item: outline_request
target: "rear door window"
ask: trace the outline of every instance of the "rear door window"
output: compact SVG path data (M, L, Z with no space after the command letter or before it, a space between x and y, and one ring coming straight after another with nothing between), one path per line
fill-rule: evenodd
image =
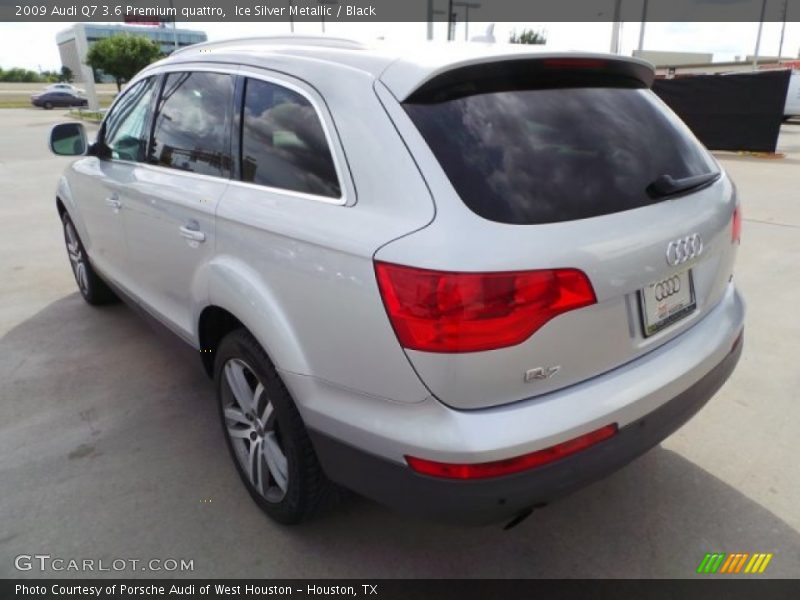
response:
M341 189L333 159L321 120L311 102L301 94L278 84L247 78L242 123L241 150L242 180L248 182L271 187L332 198L341 198Z
M478 215L494 221L513 224L542 224L581 219L637 208L658 201L647 194L646 188L663 174L678 179L716 172L717 168L712 158L683 124L650 90L625 87L571 87L556 89L510 89L466 94L403 104L406 111L427 142L464 203Z
M149 162L167 167L201 174L228 178L231 172L230 129L234 89L234 80L231 75L207 72L182 72L167 74L158 102Z

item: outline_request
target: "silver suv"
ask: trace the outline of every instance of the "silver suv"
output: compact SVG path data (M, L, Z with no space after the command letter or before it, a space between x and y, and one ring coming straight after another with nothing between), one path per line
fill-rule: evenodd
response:
M56 196L70 259L81 294L92 305L122 297L140 307L196 348L217 389L221 422L235 464L251 496L273 519L290 524L309 517L341 486L403 510L478 523L515 517L617 469L670 435L706 403L732 372L742 349L744 305L731 280L741 224L734 184L676 116L648 89L655 75L649 63L617 56L543 53L517 47L473 45L394 50L328 38L291 37L236 40L186 48L137 74L111 108L91 146L80 124L56 125L49 141L56 154L79 155L61 179Z

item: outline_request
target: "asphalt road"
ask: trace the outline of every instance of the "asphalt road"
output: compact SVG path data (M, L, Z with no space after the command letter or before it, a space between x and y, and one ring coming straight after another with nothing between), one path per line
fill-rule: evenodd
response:
M745 352L731 380L698 416L659 447L607 479L542 510L509 532L497 527L461 528L404 517L364 499L352 498L325 518L292 529L275 525L260 513L238 480L223 441L210 385L195 354L180 342L154 330L123 305L98 310L82 303L69 270L54 202L55 184L68 159L50 156L46 144L47 129L63 116L60 111L0 110L0 464L0 577L41 576L37 570L17 572L13 560L20 554L43 554L70 559L193 559L194 571L180 575L211 577L690 577L706 552L774 552L765 576L800 577L800 310L800 125L785 125L779 146L787 158L771 160L733 155L719 156L738 184L746 216L736 278L748 302ZM156 576L164 574L127 569L117 576ZM79 573L48 571L46 575L75 576Z

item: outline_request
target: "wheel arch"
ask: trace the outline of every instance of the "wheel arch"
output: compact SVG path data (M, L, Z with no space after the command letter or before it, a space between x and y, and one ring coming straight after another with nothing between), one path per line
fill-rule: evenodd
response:
M59 183L56 199L56 209L59 217L59 221L63 223L65 215L71 220L89 256L91 253L92 241L73 199L72 198L66 178L63 177Z
M56 207L60 218L63 219L64 214L68 212L64 204L59 196L56 196Z
M308 373L307 359L295 332L276 295L266 282L250 266L230 257L220 257L208 265L206 273L208 280L208 303L197 312L197 338L204 367L209 375L213 375L213 369L217 346L222 338L235 328L243 327L252 334L270 358L276 368L299 373Z
M55 198L56 202L56 208L60 219L63 220L64 215L67 214L75 225L82 240L85 246L89 242L88 233L85 227L76 203L68 177L69 171L66 171L60 178L57 186Z
M215 305L209 305L204 308L200 314L198 322L198 338L202 364L208 376L213 378L214 363L217 349L222 339L229 333L239 328L246 328L238 318L226 309Z

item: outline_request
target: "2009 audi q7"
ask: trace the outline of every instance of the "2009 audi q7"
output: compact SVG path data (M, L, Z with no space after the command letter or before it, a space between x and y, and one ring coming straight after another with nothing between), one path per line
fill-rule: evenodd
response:
M49 141L54 153L78 156L61 179L56 195L69 257L81 294L92 305L121 297L141 307L197 349L216 386L223 430L236 467L253 499L275 520L292 524L312 515L339 485L398 508L442 518L484 522L515 517L613 471L663 440L705 404L731 373L741 353L744 305L731 279L741 222L735 187L717 163L676 116L648 89L655 74L648 63L618 56L544 53L500 45L425 46L416 53L328 38L291 37L236 40L186 48L140 72L117 99L90 145L81 124L56 125Z

